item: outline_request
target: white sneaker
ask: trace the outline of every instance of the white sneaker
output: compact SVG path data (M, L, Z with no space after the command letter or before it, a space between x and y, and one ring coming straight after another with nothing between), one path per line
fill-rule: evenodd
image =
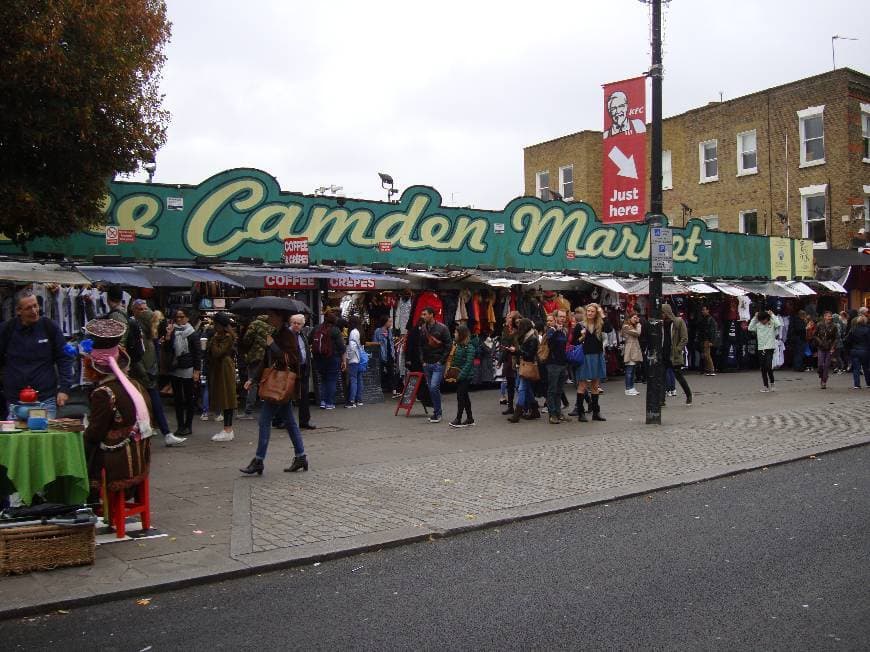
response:
M201 413L200 420L203 421L208 421L210 415L207 413L203 413L202 415Z
M771 383L770 387L770 391L772 392L776 392L774 383Z
M640 393L635 389L628 389L630 390L625 390L625 395L630 396L636 396Z
M212 436L211 440L217 442L226 442L233 441L234 437L234 433L232 430L228 432L222 430L213 436Z
M761 393L766 393L770 392L770 389L767 387L762 387L760 390Z
M178 437L171 433L169 433L164 436L164 442L166 447L180 446L186 442L186 438Z

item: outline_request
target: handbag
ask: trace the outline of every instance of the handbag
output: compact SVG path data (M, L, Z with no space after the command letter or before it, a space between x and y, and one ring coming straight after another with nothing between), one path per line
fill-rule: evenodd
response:
M462 369L453 365L453 360L457 346L454 344L451 349L446 365L446 368L444 374L444 380L447 382L457 382Z
M540 381L540 371L537 362L532 361L520 360L519 373L520 377L532 381Z
M428 329L424 329L426 337L426 343L429 348L440 348L443 344L441 340L435 336L431 334Z
M538 347L537 354L537 360L543 363L547 361L550 355L550 351L548 337L544 336L541 340Z
M566 359L573 364L582 365L585 359L585 353L582 344L572 345L566 345Z
M265 368L261 377L258 392L259 399L277 404L285 404L289 402L295 391L297 374L289 369L289 361L286 354L284 355L285 369L278 369L275 365Z

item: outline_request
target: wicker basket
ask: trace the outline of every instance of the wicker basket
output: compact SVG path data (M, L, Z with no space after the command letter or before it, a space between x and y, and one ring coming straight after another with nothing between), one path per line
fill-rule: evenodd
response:
M93 524L70 526L38 525L4 528L0 529L0 572L7 574L17 574L51 569L68 566L89 565L94 564L95 554L95 528Z

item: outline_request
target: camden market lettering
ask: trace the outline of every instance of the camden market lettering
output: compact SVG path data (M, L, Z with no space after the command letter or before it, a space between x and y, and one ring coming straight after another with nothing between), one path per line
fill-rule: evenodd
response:
M262 258L265 262L281 262L284 238L305 237L309 243L309 258L312 262L339 259L351 264L369 264L376 261L402 266L414 263L442 267L449 264L471 267L481 264L537 270L575 269L583 272L648 272L649 241L646 226L635 224L603 226L587 203L544 202L528 196L512 200L502 212L443 207L437 190L419 185L404 190L398 204L317 196L282 191L274 177L255 169L238 169L221 172L196 186L111 182L104 206L107 224L136 232L135 242L106 247L105 226L58 241L39 239L29 245L31 251L58 251L75 258L110 253L135 259L182 260L200 256L218 257L231 263L241 256ZM675 274L701 276L768 276L770 266L770 246L766 237L708 231L704 222L692 219L684 229L674 229ZM20 253L9 240L0 242L0 253ZM168 210L171 197L173 206L182 205L183 210ZM390 251L382 251L382 243L391 243ZM493 225L505 225L503 232Z

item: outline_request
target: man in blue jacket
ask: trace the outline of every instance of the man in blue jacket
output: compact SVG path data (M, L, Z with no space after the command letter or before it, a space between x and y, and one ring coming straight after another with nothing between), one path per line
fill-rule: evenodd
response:
M16 318L5 324L0 332L0 364L3 368L3 387L6 400L10 403L16 402L21 389L30 386L38 392L38 399L46 408L49 418L56 418L57 407L62 407L68 400L73 377L72 361L64 351L66 341L59 327L51 319L41 317L36 295L26 294L19 298L16 308Z

